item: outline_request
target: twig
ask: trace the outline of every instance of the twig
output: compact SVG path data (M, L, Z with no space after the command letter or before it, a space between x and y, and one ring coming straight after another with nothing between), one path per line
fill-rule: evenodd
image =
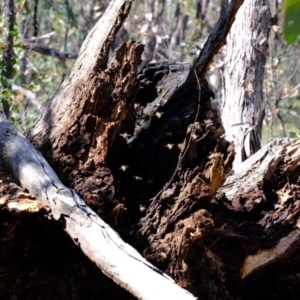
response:
M277 96L276 94L275 105L275 111L276 115L278 118L281 124L282 129L283 133L283 136L286 137L287 135L286 136L285 124L283 119L280 113L279 103L281 99L280 94L278 94Z
M21 41L21 44L25 49L34 51L43 55L52 56L56 57L60 59L77 59L78 55L79 54L74 54L65 52L61 52L57 50L54 48L50 48L40 45L34 43L29 41L30 40L25 40Z
M55 32L54 31L43 35L29 38L23 39L29 42L35 42L39 40L45 39L49 39L51 36L55 35Z

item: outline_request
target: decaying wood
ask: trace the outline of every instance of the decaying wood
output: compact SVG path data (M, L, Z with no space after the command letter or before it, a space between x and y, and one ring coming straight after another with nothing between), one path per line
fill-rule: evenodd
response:
M116 53L115 59L107 65L111 41L129 12L132 0L125 1L112 1L105 13L88 35L83 44L78 58L69 77L62 85L54 96L44 115L28 134L28 138L42 153L63 181L76 190L95 211L102 216L107 215L120 203L115 194L115 188L113 182L113 177L105 162L109 149L130 115L133 108L133 99L138 87L136 79L143 49L143 45L130 41L120 46Z
M61 174L64 181L72 183L74 187L84 198L86 202L92 205L100 200L104 200L98 208L97 212L103 215L110 213L119 202L116 200L112 176L105 162L110 147L129 115L129 111L133 109L133 99L138 87L136 79L138 66L140 62L143 46L133 42L125 43L116 51L116 58L107 66L110 43L129 11L132 1L120 1L112 1L101 19L92 30L83 44L81 51L69 78L64 82L54 97L45 114L31 130L28 135L46 156L49 161ZM176 286L173 281L147 262L132 248L122 242L118 242L119 236L96 215L75 192L64 187L52 169L48 169L46 161L39 155L33 154L31 146L20 145L11 155L17 155L21 149L25 148L29 158L22 156L22 160L27 161L26 167L20 174L11 168L14 174L25 187L39 199L50 204L53 217L58 220L63 218L66 230L83 251L99 265L103 272L110 276L121 285L139 298L166 298L162 291L175 298L193 297L188 293ZM33 165L29 172L30 163L36 155L40 163ZM175 286L174 293L169 291L164 281L168 282L172 290ZM124 250L132 262L127 264ZM134 285L131 284L131 274L135 274ZM41 176L45 169L46 178ZM22 161L14 159L16 164ZM159 283L159 279L163 277L163 282ZM145 266L147 270L146 273L142 270ZM32 178L39 179L33 183ZM37 172L35 177L31 172ZM14 134L16 139L16 132L12 130Z
M297 275L299 251L300 195L300 184L299 180L300 168L300 154L299 150L300 140L278 139L265 146L250 158L234 169L234 173L226 179L225 183L218 191L213 200L214 211L218 211L218 221L214 221L217 229L213 230L210 250L214 252L223 252L219 257L226 269L229 277L231 272L236 273L237 278L226 278L227 286L234 285L240 287L231 294L247 293L246 299L253 299L257 297L269 297L271 293L283 298L292 296L289 291L293 290L293 297L298 297L299 291L293 284L298 282ZM230 253L234 259L230 258L226 253ZM229 242L234 243L234 247L230 246Z
M218 192L219 196L223 192L227 199L231 201L233 206L238 203L238 198L244 194L249 194L253 190L253 186L257 186L259 190L267 180L270 180L278 163L285 157L286 147L285 145L288 143L289 139L278 139L265 146L261 150L234 169L234 174L226 179L225 183L222 187ZM239 186L236 184L238 181L241 185ZM260 202L263 199L257 198ZM297 164L297 161L294 162Z
M200 59L201 67L200 76L187 64L170 63L147 66L139 72L140 89L136 80L142 50L142 46L131 42L120 47L113 62L107 67L109 42L120 24L117 17L114 25L109 21L110 30L105 31L103 25L96 25L86 40L69 79L63 84L54 97L47 112L29 132L28 137L44 154L48 160L65 182L69 184L101 215L109 215L120 203L136 207L135 202L154 200L140 224L141 239L148 239L149 246L144 251L148 258L160 264L179 284L200 296L203 292L212 297L225 296L225 291L220 273L222 268L215 256L205 251L201 240L213 229L213 220L205 208L211 198L230 171L234 151L222 137L224 131L216 111L211 108L210 100L213 95L203 77L209 63L224 41L226 35L219 24L209 40L211 52L205 47ZM225 15L227 19L222 16L228 30L242 1L235 1L230 7ZM216 280L213 285L206 276L201 277L201 282L195 280L196 273L211 274ZM194 250L199 249L197 263L191 269ZM99 30L104 38L99 40L93 38ZM214 270L207 266L214 265Z
M222 297L224 290L219 274L221 269L213 255L209 255L204 251L202 240L213 229L213 221L210 214L205 209L215 191L221 186L230 170L234 151L222 137L224 133L219 116L211 106L210 100L213 95L205 80L200 80L194 75L193 80L187 80L192 68L187 64L170 62L146 66L139 74L140 87L135 100L135 113L117 139L111 151L108 163L116 180L119 193L124 199L128 207L151 204L146 213L139 213L139 217L143 217L140 223L140 240L145 240L144 253L148 259L157 263L176 279L179 284L199 296ZM208 282L207 274L217 279L213 284ZM214 271L207 265L214 265Z
M1 210L5 210L16 214L29 213L49 213L51 210L49 205L36 201L36 198L16 184L9 174L4 170L3 164L0 167L0 176L1 180L0 191L0 206Z
M294 251L299 247L300 243L300 236L299 225L298 228L292 231L286 236L282 238L278 241L277 245L270 249L263 250L255 255L249 255L245 260L241 271L242 275L242 279L244 279L248 276L269 265L277 261L283 261L289 258Z
M165 275L155 267L148 262L135 250L127 244L123 242L116 232L93 212L75 192L65 187L51 168L42 156L15 128L12 124L7 121L2 112L0 115L0 155L7 170L20 182L21 186L26 187L33 196L51 208L51 214L54 219L61 222L64 226L65 231L71 236L73 240L91 260L95 262L105 274L112 278L123 287L128 290L139 299L165 299L170 296L173 299L195 299L191 294L177 286L172 279Z

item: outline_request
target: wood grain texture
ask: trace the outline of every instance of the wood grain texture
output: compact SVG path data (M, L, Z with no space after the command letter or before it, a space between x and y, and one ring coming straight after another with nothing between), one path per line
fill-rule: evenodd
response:
M227 141L234 141L236 154L234 165L238 165L252 155L261 148L261 131L264 112L262 105L263 101L263 82L266 59L268 51L268 38L271 20L271 14L269 5L267 1L248 0L244 2L237 14L226 41L226 52L224 68L224 81L222 119L226 135Z

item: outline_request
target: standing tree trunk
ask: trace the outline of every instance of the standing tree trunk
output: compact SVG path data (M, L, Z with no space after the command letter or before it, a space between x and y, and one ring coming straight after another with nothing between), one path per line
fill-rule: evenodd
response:
M226 134L226 138L230 141L234 141L236 154L234 165L238 165L261 148L261 130L264 112L261 107L263 99L263 81L264 69L268 47L268 35L270 28L271 15L269 5L267 1L253 0L246 0L237 14L236 19L227 38L225 63L224 78L224 93L222 119Z

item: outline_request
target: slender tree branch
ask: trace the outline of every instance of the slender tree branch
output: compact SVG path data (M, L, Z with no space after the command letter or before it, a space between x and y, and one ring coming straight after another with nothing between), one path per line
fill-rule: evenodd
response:
M224 44L228 33L235 19L235 15L242 4L243 4L244 0L232 0L229 4L223 15L222 15L205 43L203 48L194 64L194 68L196 69L197 73L200 77L204 76L213 58Z
M31 42L28 40L22 40L21 43L24 49L31 50L35 52L39 53L43 55L52 56L56 57L60 59L77 59L78 55L76 54L69 53L65 52L61 52L57 50L54 48L50 48Z
M49 39L50 37L55 35L55 32L53 31L51 32L50 32L46 34L40 36L28 38L26 36L26 41L31 42L35 42L39 40L45 39Z

